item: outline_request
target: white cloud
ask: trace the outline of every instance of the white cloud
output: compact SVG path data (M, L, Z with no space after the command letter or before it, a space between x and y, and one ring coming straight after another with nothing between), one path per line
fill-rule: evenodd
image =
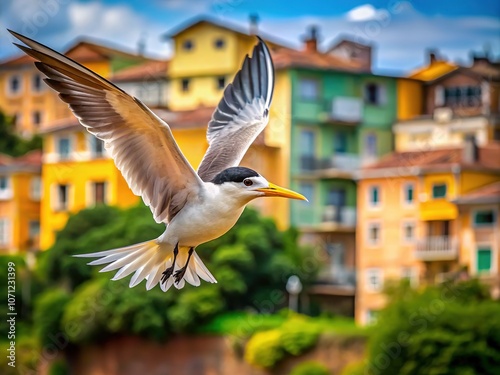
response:
M382 12L376 9L370 4L366 4L354 8L350 10L350 11L346 13L346 18L350 21L367 21L380 18Z

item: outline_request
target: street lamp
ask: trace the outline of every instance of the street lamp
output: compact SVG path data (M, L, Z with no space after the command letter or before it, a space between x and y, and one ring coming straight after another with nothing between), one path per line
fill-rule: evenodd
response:
M293 275L289 277L286 285L286 289L289 294L289 309L293 311L298 312L298 297L300 293L302 290L302 284L298 276L294 275Z

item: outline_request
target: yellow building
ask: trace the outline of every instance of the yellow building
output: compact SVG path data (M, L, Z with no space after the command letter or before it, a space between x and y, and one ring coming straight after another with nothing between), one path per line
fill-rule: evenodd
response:
M41 186L40 174L41 170L41 151L33 151L21 157L15 158L6 155L0 154L0 254L21 252L38 249L39 243Z
M500 144L490 144L479 148L471 137L462 148L452 148L424 151L397 152L384 158L379 162L362 170L358 186L358 222L356 234L357 252L356 264L358 270L356 304L356 321L361 324L369 323L386 302L383 289L388 280L410 279L412 284L440 282L451 272L465 270L475 275L474 262L473 238L466 228L466 220L459 213L466 208L460 209L457 203L479 189L500 181ZM498 248L497 238L490 234L478 240L487 242L489 247L480 256L486 258L490 256L491 264ZM490 267L488 273L497 275L497 268ZM487 213L489 219L495 214Z

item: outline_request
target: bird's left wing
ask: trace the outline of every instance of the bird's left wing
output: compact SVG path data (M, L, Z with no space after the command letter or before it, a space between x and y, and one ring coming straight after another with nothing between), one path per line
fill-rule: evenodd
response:
M59 97L68 104L70 108L87 130L103 141L134 194L141 195L146 205L150 206L156 221L168 223L182 208L191 195L197 195L204 184L189 164L178 147L168 125L137 99L132 97L105 79L74 61L35 41L9 30L17 38L27 46L16 44L20 49L36 60L35 65L46 77L45 82L59 93Z
M273 95L274 83L274 68L269 50L264 42L259 37L259 43L255 46L251 57L246 56L242 67L237 73L232 83L227 86L224 92L223 97L216 108L208 125L207 136L209 147L198 169L198 173L203 181L210 181L220 172L225 169L239 164L249 147L266 126L269 120L269 109Z

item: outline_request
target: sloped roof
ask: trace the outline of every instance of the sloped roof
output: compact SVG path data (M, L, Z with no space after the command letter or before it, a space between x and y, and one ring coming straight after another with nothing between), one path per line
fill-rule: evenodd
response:
M463 195L458 199L455 202L459 204L479 204L496 203L500 203L500 181L492 183L472 191L468 193Z
M166 78L169 61L165 60L161 61L157 60L149 60L145 62L128 68L122 69L111 77L112 82L135 81L140 80L155 79Z
M343 70L360 72L361 71L365 71L360 64L355 62L346 60L332 55L318 52L302 51L286 48L279 48L271 52L275 68L280 69L293 67L318 69L327 70Z
M205 15L195 17L191 18L184 22L178 25L162 35L161 37L166 40L173 38L185 31L189 29L204 23L213 25L225 30L248 37L252 37L250 30L238 25L225 21L223 22L215 18ZM268 35L259 31L258 35L267 42L276 47L286 47L287 43L276 38L276 37Z
M41 168L42 160L42 150L35 150L27 153L19 157L14 157L4 154L0 154L0 171L7 170L11 171L24 170L28 169L30 170L37 171Z
M408 78L411 78L423 81L433 81L440 77L453 71L459 68L458 66L452 63L446 61L438 60L427 66L419 68L413 71L409 74Z
M461 167L475 169L479 168L492 170L500 173L500 143L491 143L478 148L478 160L473 163L469 163L463 160L463 149L458 147L433 150L402 152L396 152L384 157L377 162L362 169L368 171L397 168L401 175L408 174L415 168L419 168L420 170L444 168L456 165Z

